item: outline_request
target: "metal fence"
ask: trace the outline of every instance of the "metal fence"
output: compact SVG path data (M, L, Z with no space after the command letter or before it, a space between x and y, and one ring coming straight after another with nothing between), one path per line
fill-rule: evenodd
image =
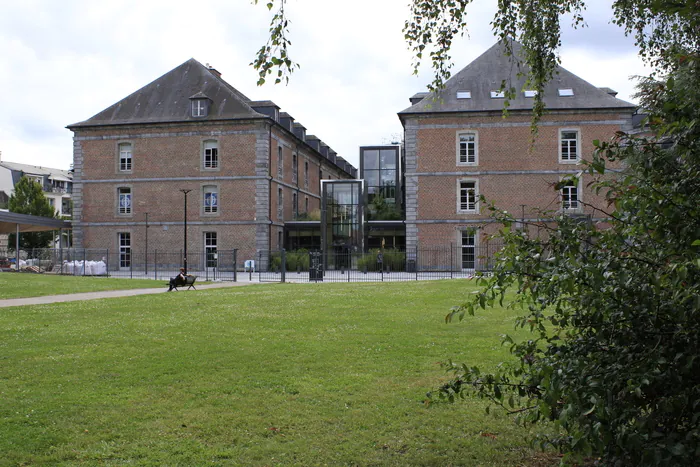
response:
M184 254L180 251L149 251L148 254L130 249L119 250L71 248L43 249L20 250L20 270L82 276L101 276L166 280L177 275L183 264ZM239 267L237 260L237 250L211 250L202 252L187 252L188 274L196 275L201 280L236 281ZM15 269L16 256L14 251L0 251L0 268L6 269L10 268Z
M262 251L258 252L255 263L248 262L246 272L249 278L257 277L260 282L350 282L426 280L433 279L470 277L479 272L487 272L493 269L496 253L503 246L499 243L490 243L482 246L463 246L449 245L440 247L418 248L406 250L374 250L369 252L284 250Z
M276 250L264 250L256 252L255 259L238 262L237 250L211 250L187 253L188 273L198 276L199 280L227 281L248 280L262 282L352 282L422 280L471 277L478 272L487 272L493 269L496 253L503 246L499 243L492 242L485 245L449 245L437 247L423 247L405 250L388 249L365 252L340 251ZM132 249L119 250L65 248L20 250L20 269L81 276L101 276L166 280L176 275L183 263L183 251L150 251L146 254ZM0 268L14 268L15 252L0 250Z

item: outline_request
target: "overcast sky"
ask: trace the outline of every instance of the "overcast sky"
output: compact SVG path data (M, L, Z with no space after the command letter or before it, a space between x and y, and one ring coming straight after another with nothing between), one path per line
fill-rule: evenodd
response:
M401 137L402 128L396 113L409 106L409 97L424 89L433 76L426 66L418 77L412 75L411 59L401 31L408 13L407 0L289 0L288 12L291 19L292 59L300 63L302 68L292 75L289 86L268 84L256 87L257 74L249 65L259 47L265 42L270 16L263 3L254 6L250 0L200 0L192 3L179 0L114 0L107 2L80 0L0 0L0 148L2 160L66 169L72 164L72 133L64 127L89 118L192 57L221 71L224 79L253 100L271 100L354 165L358 166L358 146L388 143ZM589 27L578 31L565 27L561 52L562 66L595 85L611 87L619 92L618 97L630 101L635 88L631 76L646 73L630 38L625 38L619 27L609 24L612 14L609 1L589 0L585 18ZM489 24L495 11L496 0L476 0L469 9L470 34L458 42L453 49L454 73L465 66L496 42Z

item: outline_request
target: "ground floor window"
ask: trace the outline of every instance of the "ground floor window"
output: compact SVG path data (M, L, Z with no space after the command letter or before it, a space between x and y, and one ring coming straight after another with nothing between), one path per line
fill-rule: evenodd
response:
M120 268L131 268L131 234L128 232L122 232L118 233L119 251L119 260Z
M475 269L475 234L474 230L463 230L461 233L461 238L462 250L461 254L462 258L462 269Z
M204 235L206 266L207 268L217 267L218 260L217 249L217 232L205 232Z

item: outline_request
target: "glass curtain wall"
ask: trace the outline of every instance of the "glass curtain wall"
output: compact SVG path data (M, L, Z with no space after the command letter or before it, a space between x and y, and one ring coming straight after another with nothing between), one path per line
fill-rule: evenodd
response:
M379 195L384 198L385 204L400 205L398 189L399 179L399 147L394 147L378 148L361 148L361 167L362 171L361 178L365 179L368 198L368 203L372 203L375 197Z
M324 180L322 184L323 199L322 214L322 242L326 255L326 269L347 269L352 267L351 253L363 251L363 214L362 210L363 190L363 182L359 180L328 181Z

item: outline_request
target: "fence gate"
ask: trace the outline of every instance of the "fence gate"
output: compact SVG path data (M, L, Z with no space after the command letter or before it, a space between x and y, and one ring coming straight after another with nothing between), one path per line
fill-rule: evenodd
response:
M286 258L285 249L280 250L261 250L257 252L254 268L260 282L285 282L286 268ZM251 267L246 267L248 274L252 275Z

